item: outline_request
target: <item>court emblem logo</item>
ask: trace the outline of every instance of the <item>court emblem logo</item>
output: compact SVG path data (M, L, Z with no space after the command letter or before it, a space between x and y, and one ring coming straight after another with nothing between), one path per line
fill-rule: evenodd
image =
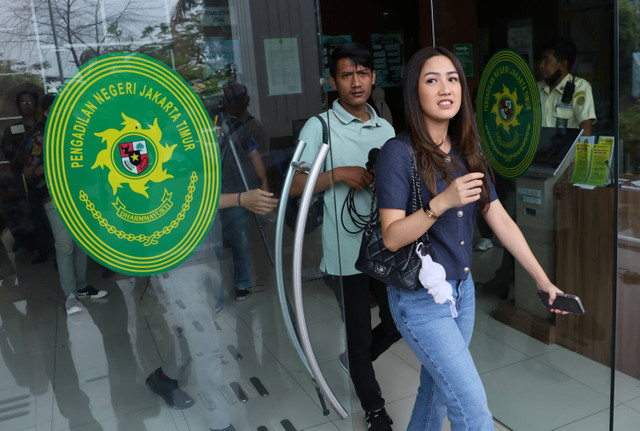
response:
M518 103L518 97L517 92L511 91L507 88L503 86L503 91L494 95L497 102L492 109L492 113L499 113L496 116L496 127L502 127L508 134L511 126L519 126L518 116L522 110L523 106Z
M500 100L500 113L503 120L507 121L511 119L512 113L512 105L511 100Z
M121 114L124 120L122 124L124 127L120 130L110 129L94 134L98 137L102 138L102 142L106 144L107 148L99 152L92 169L106 167L109 171L108 180L115 195L123 183L128 184L133 191L149 198L146 185L149 180L158 183L173 177L163 167L163 163L169 161L177 144L170 146L160 144L162 133L155 118L153 125L144 130L138 121ZM149 165L149 155L147 151L147 142L145 138L149 140L157 150L154 166L150 168L148 175L141 175ZM112 163L115 158L113 152L119 152L121 167L133 175L126 176ZM131 142L132 136L144 137L144 139Z
M136 142L128 142L119 144L122 158L121 160L125 168L129 171L135 174L139 174L143 172L148 165L148 155L146 149L146 141L138 141Z
M489 61L483 73L479 84L476 105L476 116L483 149L495 172L506 178L515 178L526 172L534 157L537 150L542 122L540 99L535 79L528 65L520 55L510 50L503 50L494 55Z
M168 271L182 263L194 252L208 232L216 212L220 191L219 149L213 127L201 101L182 78L165 65L144 55L125 53L115 53L99 57L84 65L67 82L54 102L45 130L45 173L51 196L62 220L78 244L97 261L118 272L135 275L150 275Z

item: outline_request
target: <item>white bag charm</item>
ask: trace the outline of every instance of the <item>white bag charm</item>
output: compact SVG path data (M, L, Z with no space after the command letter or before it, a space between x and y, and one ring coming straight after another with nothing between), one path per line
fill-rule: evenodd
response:
M416 250L422 261L421 268L419 274L419 279L422 284L434 298L435 302L439 304L443 304L449 302L451 313L454 318L459 317L455 305L455 301L452 295L452 287L446 280L446 273L444 267L438 263L433 261L430 255L423 256L418 250Z

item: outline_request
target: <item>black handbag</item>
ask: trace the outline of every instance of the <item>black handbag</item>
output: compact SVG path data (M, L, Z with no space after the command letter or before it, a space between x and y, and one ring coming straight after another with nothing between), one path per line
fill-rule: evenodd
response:
M431 245L427 232L414 242L394 252L389 251L384 245L379 219L376 214L375 196L375 180L372 199L370 219L364 231L358 258L355 265L356 269L369 276L388 285L407 290L419 290L422 286L418 278L422 263L421 257L417 253L418 251L423 256L431 253ZM419 176L413 151L409 145L405 143L411 153L412 173L412 185L411 196L413 213L423 207L421 197Z
M323 223L324 201L324 191L315 194L310 205L305 226L305 234L312 232ZM290 197L287 202L285 210L285 224L294 231L296 223L301 197ZM314 115L322 123L322 142L327 143L327 125L323 118L319 115Z

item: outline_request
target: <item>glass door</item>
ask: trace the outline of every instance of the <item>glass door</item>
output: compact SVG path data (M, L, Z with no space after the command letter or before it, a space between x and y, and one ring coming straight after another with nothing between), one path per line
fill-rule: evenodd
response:
M337 360L346 349L344 323L336 296L318 268L322 257L321 226L306 234L302 225L285 219L290 177L300 161L297 136L305 120L327 109L326 89L321 86L321 51L317 5L314 0L253 2L248 0L80 1L51 0L21 4L3 1L2 30L2 165L2 289L0 316L4 335L0 347L0 397L10 413L0 415L1 429L67 429L84 426L92 429L331 430L352 430L350 414L352 400L350 379ZM59 92L78 68L123 51L145 56L174 70L199 98L217 136L221 193L213 223L198 248L186 261L168 271L142 276L122 273L77 249L72 260L63 252L60 216L34 182L23 180L26 167L35 160L34 130L39 123L46 128L43 102ZM130 108L142 129L153 126L153 113L136 111L133 87L104 86L104 104L112 97L131 97ZM113 186L108 170L95 168L86 182L108 185L106 197L116 205L120 193L135 193L133 182ZM61 289L68 266L86 269L86 281L96 293L83 295ZM172 112L163 96L138 90L138 95L149 99L168 115ZM179 179L181 159L168 157L163 166L167 174ZM102 144L98 136L83 135L85 148ZM184 129L175 143L188 148L190 138ZM148 181L148 194L165 184ZM81 299L76 308L67 306L71 296ZM118 123L100 125L105 129L122 127ZM326 150L315 166L323 165Z
M497 194L518 225L548 277L565 293L579 296L585 309L584 315L551 315L539 302L534 281L484 225L478 223L477 242L489 240L489 245L475 247L473 273L477 289L477 315L471 350L484 383L493 417L511 429L634 429L638 417L632 402L640 395L632 366L619 366L622 356L633 357L633 337L625 337L624 347L613 349L616 323L620 332L623 320L612 317L617 291L619 314L634 296L620 297L621 273L633 274L632 266L624 247L617 255L627 263L616 268L616 237L621 238L616 219L623 225L632 218L619 217L617 211L630 206L631 199L623 203L616 177L617 154L622 144L618 138L616 57L612 48L616 45L615 4L628 3L624 21L633 24L632 2L547 1L535 5L522 3L515 6L502 0L494 0L478 8L467 35L478 57L468 63L473 74L469 81L471 90L478 87L478 99L492 104L499 100L516 106L513 119L529 110L522 96L528 91L540 97L541 126L536 131L540 136L532 142L538 149L526 169L508 179L496 173ZM492 95L482 93L501 73L491 59L508 49L534 77L533 86L507 84ZM435 2L435 33L438 44L455 48L465 38L448 30L446 21L438 18L451 11ZM499 131L506 146L518 127L502 128L496 114L478 127ZM563 129L559 102L564 93L571 109L571 123ZM589 159L589 169L580 158L582 149L595 151L597 158ZM559 59L564 71L548 65L549 54ZM626 52L627 70L631 71L633 45ZM559 77L582 86L570 94L571 85L560 82ZM632 172L633 164L626 161L624 177ZM511 71L518 70L516 60L508 63ZM504 146L504 155L516 157ZM526 139L523 133L514 144ZM617 426L613 428L614 406ZM633 98L626 97L631 108ZM630 175L624 184L629 186Z

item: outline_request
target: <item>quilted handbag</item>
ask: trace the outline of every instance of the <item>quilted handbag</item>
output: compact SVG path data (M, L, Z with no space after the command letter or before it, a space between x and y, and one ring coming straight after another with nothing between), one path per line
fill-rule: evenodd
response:
M354 267L365 274L388 285L408 290L417 290L422 287L418 277L422 261L416 250L423 256L430 254L431 248L427 233L414 242L394 252L390 251L384 246L380 223L376 213L375 200L375 182L374 187L369 221L364 231L358 258ZM411 196L413 213L423 206L419 186L419 178L414 154L412 149L406 144L411 154L412 170L412 185Z

